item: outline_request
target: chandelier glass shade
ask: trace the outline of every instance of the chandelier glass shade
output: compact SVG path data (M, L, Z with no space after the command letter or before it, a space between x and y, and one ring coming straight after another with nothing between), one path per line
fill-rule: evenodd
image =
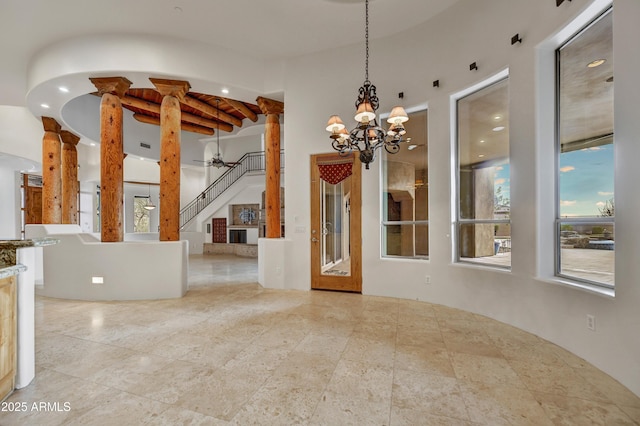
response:
M338 115L332 115L329 119L326 129L330 134L332 141L332 147L342 155L345 156L357 150L361 162L365 164L366 169L369 169L369 164L375 160L376 149L383 147L388 153L395 154L400 150L400 143L406 131L403 124L408 120L407 112L400 105L393 108L387 120L390 126L387 131L379 125L376 118L376 112L379 106L379 102L376 91L376 87L370 81L368 77L369 47L369 41L368 28L369 24L368 11L369 0L365 0L365 43L366 47L365 78L363 85L359 89L358 96L355 103L356 111L355 119L357 123L356 127L349 131Z

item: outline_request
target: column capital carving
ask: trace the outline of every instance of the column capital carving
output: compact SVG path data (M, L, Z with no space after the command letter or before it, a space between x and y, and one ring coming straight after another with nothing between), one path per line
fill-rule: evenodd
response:
M77 145L80 139L80 137L71 132L67 130L63 130L59 132L63 143L68 144L75 146Z
M163 96L175 96L181 101L189 91L191 87L189 81L177 80L162 79L154 78L148 78L156 88L157 91Z
M257 97L256 101L259 107L263 114L267 115L268 114L275 114L279 115L284 113L284 103L279 101L274 100L262 97Z
M41 117L44 129L45 132L49 131L51 132L58 133L59 134L61 130L61 127L59 123L53 118L49 117L43 117L45 116Z
M89 78L98 90L99 94L103 95L107 93L114 94L121 99L128 90L132 83L131 81L124 77L96 77L94 78Z

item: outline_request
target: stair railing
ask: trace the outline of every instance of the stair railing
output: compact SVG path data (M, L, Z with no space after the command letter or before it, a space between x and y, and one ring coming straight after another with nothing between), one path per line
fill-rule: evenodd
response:
M252 172L265 170L265 154L262 150L261 152L255 152L247 153L238 161L234 167L230 168L218 178L193 200L180 211L180 228L181 230L202 211L236 182L247 173ZM284 169L284 151L280 152L280 167Z

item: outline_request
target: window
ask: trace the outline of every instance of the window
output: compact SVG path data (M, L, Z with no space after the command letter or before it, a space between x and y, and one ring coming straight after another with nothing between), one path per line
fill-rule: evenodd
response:
M573 37L557 50L557 158L556 275L562 277L610 288L614 286L614 257L615 253L614 220L614 152L613 119L613 54L612 13L610 9Z
M457 261L473 263L510 269L511 265L510 179L509 148L508 78L503 79L457 99L457 214L455 227L457 244Z
M134 198L134 232L150 232L150 219L149 210L144 208L148 203L151 197L143 196L139 196L135 195Z
M429 253L428 173L427 114L426 109L409 114L409 121L405 123L407 142L401 144L400 151L395 154L385 154L382 164L383 187L382 202L382 255L386 257L394 257L427 258Z

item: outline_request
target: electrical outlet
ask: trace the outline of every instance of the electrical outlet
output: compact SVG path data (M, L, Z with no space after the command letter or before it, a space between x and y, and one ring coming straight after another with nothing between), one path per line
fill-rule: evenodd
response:
M595 316L593 315L589 315L589 314L586 316L587 320L587 328L592 331L595 331L596 327Z
M425 284L429 285L430 283L431 285L431 279L430 275L425 275Z

